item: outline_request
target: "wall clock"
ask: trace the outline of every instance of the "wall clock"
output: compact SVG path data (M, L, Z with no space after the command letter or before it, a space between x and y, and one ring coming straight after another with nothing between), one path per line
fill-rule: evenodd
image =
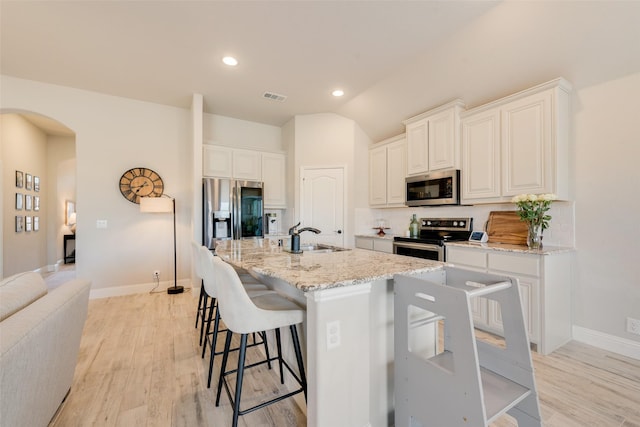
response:
M133 168L123 173L120 179L119 184L120 190L123 196L132 203L140 204L140 197L160 197L163 193L164 187L162 178L154 171L147 168L140 167Z

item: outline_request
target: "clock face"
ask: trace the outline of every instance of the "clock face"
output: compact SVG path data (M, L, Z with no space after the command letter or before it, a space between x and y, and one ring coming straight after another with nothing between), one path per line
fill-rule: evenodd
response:
M122 195L128 200L133 203L140 204L140 197L160 197L163 193L164 189L163 182L159 175L152 170L145 168L132 168L124 173L120 179L119 185Z

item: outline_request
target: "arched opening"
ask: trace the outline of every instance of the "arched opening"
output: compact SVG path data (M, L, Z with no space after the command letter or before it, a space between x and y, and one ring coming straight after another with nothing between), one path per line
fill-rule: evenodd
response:
M33 112L2 109L0 113L0 160L2 196L0 212L2 248L0 270L3 278L24 271L38 271L45 274L63 269L74 270L75 264L70 263L73 259L68 256L65 265L64 243L67 239L68 249L74 250L70 242L76 243L74 238L65 239L64 235L74 235L66 215L70 202L77 211L76 196L76 133L57 120Z

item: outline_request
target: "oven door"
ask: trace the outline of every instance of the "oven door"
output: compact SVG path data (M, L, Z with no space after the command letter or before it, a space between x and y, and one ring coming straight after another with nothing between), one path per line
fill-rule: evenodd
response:
M422 243L417 243L398 241L394 241L393 248L395 254L408 256L439 261L444 261L444 246Z

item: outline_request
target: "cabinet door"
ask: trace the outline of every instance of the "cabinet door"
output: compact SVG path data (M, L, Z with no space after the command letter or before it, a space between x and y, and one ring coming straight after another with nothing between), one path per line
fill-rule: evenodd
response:
M518 276L520 297L524 319L525 327L529 336L529 341L535 343L539 343L538 320L538 306L536 293L539 286L539 281L535 279ZM503 333L504 327L499 304L495 301L489 299L488 314L488 325L490 330L500 334Z
M428 172L429 163L428 140L428 119L424 119L417 122L411 123L406 125L407 145L407 174L410 175Z
M373 238L359 237L355 237L355 247L358 248L364 249L373 250Z
M232 174L233 178L255 181L262 181L261 154L260 152L249 150L237 150L233 150L233 169Z
M462 119L462 195L463 203L468 200L483 199L487 201L496 201L501 197L500 130L500 109L490 109Z
M388 253L392 254L393 252L393 240L372 239L373 241L373 249L376 251Z
M542 193L553 192L553 174L555 170L552 134L552 106L553 92L549 90L507 104L502 107L502 144L503 196L512 196L523 193Z
M387 159L386 203L389 205L404 205L405 201L405 183L407 158L406 141L404 140L388 145L386 153Z
M455 109L450 109L429 118L428 131L428 151L429 171L447 169L456 167L456 150L455 113Z
M387 200L387 147L385 146L370 149L369 156L369 204L373 206L380 205L385 205Z
M270 153L262 153L262 180L264 184L264 202L265 208L286 208L286 158L284 154Z
M207 145L203 145L203 175L206 177L211 177L232 178L232 167L233 149L225 147Z

